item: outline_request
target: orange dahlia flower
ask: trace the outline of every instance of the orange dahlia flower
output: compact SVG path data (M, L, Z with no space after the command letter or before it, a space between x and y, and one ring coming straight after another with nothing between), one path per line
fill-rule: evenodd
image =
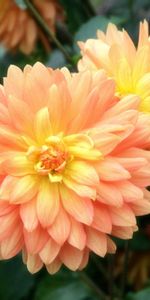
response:
M35 46L35 42L36 42L38 38L42 40L46 47L47 42L45 37L41 30L30 14L28 10L24 10L18 7L14 0L1 0L0 3L0 41L7 49L11 50L15 49L19 49L26 54L30 54L33 50ZM51 30L54 31L55 29L55 24L57 19L63 19L63 14L62 10L60 6L56 0L33 0L33 3Z
M2 259L7 259L12 257L22 250L25 263L30 272L36 272L45 264L48 272L55 273L63 264L72 270L82 269L87 263L90 250L103 257L106 253L115 252L115 245L108 235L113 235L122 238L131 238L133 233L137 229L135 216L150 212L149 192L144 188L150 184L150 152L143 149L150 144L150 119L149 115L138 112L139 99L135 96L126 97L118 103L114 95L114 82L106 78L102 72L92 75L89 71L73 75L66 69L54 71L37 62L33 67L26 66L23 72L17 67L11 66L8 71L8 75L4 80L4 86L0 88L0 167L1 175L0 198L0 255Z
M117 96L121 98L127 95L132 94L136 94L141 97L140 110L146 112L150 112L150 46L150 42L148 32L148 25L145 20L140 26L139 39L137 49L127 32L125 30L119 31L115 25L109 24L105 35L102 31L97 31L97 39L89 39L84 43L79 41L79 45L81 49L82 58L79 62L78 66L80 71L87 69L95 71L102 69L106 71L107 75L114 79L116 83L116 92Z

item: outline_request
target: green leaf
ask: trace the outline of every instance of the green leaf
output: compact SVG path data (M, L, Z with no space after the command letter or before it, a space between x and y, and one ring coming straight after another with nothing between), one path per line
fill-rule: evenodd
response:
M148 287L136 293L131 293L128 295L127 296L125 299L126 300L149 300L150 298L150 287Z
M28 300L28 296L34 285L35 281L35 276L31 275L23 264L20 257L15 257L17 258L7 261L1 261L0 264L0 299L3 300L11 300L15 299L16 300L20 300L25 299L26 296Z
M80 276L80 272L71 272L67 270L62 270L57 274L52 276L48 275L45 276L39 283L36 291L34 300L87 300L97 300L96 296L90 288L87 283L86 283L82 280Z
M106 30L106 28L109 22L109 19L105 17L101 16L97 16L90 19L90 20L82 25L81 26L75 36L75 41L81 40L84 41L89 38L94 38L96 37L96 33L97 29Z
M65 66L66 65L66 61L64 56L60 50L58 49L56 49L52 51L50 55L50 57L46 64L48 66L54 68L60 68Z

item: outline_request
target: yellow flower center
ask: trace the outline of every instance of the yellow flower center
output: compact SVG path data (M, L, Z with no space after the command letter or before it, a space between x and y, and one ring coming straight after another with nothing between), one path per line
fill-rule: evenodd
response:
M48 176L51 182L61 182L63 177L64 172L68 165L75 159L81 159L93 161L96 161L102 158L102 155L100 151L94 148L94 144L91 138L86 134L76 134L65 136L61 133L56 136L51 136L46 139L44 145L38 147L34 146L30 146L28 150L27 155L28 159L33 162L34 168L37 174L44 176Z
M45 140L46 144L40 147L31 146L28 151L27 155L29 160L33 161L34 163L34 168L39 175L48 175L51 182L59 182L63 179L61 174L63 171L69 158L68 151L67 153L65 145L63 142L62 137L58 136L52 136Z
M47 174L52 171L55 172L61 172L64 168L66 164L67 154L59 149L51 147L46 150L44 150L42 151L40 156L39 157L39 161L36 166L36 169L39 174L43 175Z

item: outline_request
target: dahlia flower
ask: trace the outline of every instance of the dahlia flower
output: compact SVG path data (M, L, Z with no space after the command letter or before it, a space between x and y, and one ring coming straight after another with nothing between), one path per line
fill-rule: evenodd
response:
M45 46L47 47L47 41L44 35L37 24L34 20L30 14L28 10L23 10L17 6L14 0L1 0L0 3L0 41L8 50L19 49L26 54L30 54L33 50L35 46L36 39L41 39ZM34 5L40 13L51 30L54 31L55 29L55 24L57 19L63 19L63 12L60 6L56 0L33 0Z
M150 183L150 152L143 149L150 144L150 116L137 111L139 100L137 96L129 96L118 102L114 94L114 82L106 77L102 71L93 74L88 71L71 75L67 69L57 70L48 69L38 62L33 67L27 65L23 72L17 66L10 66L8 74L0 88L0 170L1 174L0 197L0 253L1 259L11 258L21 251L23 252L23 258L30 272L35 273L45 265L49 273L55 273L63 264L72 270L82 269L87 264L90 250L102 257L107 253L115 252L116 247L110 236L115 236L125 239L131 238L133 233L137 228L135 215L143 215L150 212L149 192L145 189Z
M127 32L125 30L119 31L115 25L109 23L106 33L99 31L97 33L97 39L89 39L85 42L78 42L81 49L82 58L79 62L78 67L80 71L87 69L95 71L102 69L106 71L107 75L115 80L116 84L116 95L120 98L130 94L135 94L141 97L141 100L139 108L142 111L146 112L150 112L150 43L148 33L148 24L145 20L143 23L140 23L139 37L137 49Z

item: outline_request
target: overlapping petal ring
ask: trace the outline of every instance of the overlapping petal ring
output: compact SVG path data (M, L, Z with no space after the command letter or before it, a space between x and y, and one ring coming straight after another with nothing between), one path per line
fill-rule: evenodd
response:
M144 150L150 146L150 116L138 111L140 98L133 96L127 96L120 101L114 96L115 88L113 80L107 79L102 71L93 74L89 71L71 75L67 69L57 70L52 70L45 67L38 62L32 67L27 65L22 72L18 67L11 66L0 90L0 199L0 255L2 259L11 258L21 251L28 270L34 274L45 265L49 273L55 273L63 264L72 270L81 269L87 264L90 250L102 257L107 253L115 252L116 247L110 236L116 236L124 239L131 238L133 233L137 228L135 216L150 212L149 192L145 189L150 183L150 151Z

